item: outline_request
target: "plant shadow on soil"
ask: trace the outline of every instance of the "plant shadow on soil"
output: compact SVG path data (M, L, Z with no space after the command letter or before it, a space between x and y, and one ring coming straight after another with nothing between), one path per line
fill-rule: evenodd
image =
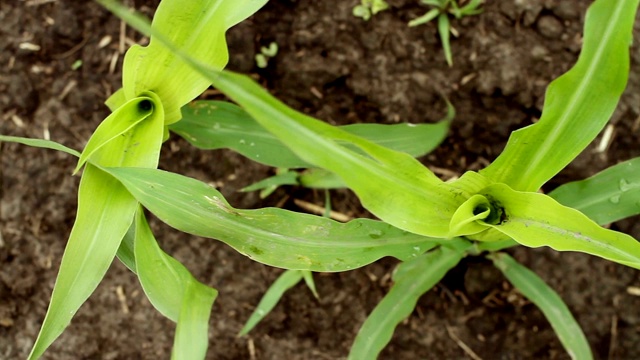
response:
M292 107L334 124L356 123L435 122L446 113L441 94L449 98L458 112L445 143L422 161L444 178L482 168L498 155L512 131L533 122L540 116L546 85L573 65L580 49L582 23L588 2L555 0L507 2L488 1L483 14L452 23L460 35L452 40L454 67L446 66L434 24L409 29L405 23L426 11L413 0L388 0L392 8L365 22L350 15L356 1L272 0L256 15L227 34L232 58L228 68L255 75L273 94ZM95 4L61 0L53 3L5 2L0 3L0 134L41 138L45 136L79 150L108 111L101 102L119 86L121 22ZM389 276L398 261L388 258L349 273L314 275L321 298L317 301L303 285L297 285L247 338L235 337L264 292L282 271L252 262L220 242L181 234L152 219L153 230L166 251L186 264L198 279L220 290L211 321L209 359L344 359L360 325L391 286ZM0 359L26 358L44 317L65 243L74 219L78 178L70 176L75 161L65 154L2 143L2 183L0 255ZM412 315L400 325L381 359L452 359L468 357L459 344L465 344L483 359L569 358L539 310L517 293L487 261L481 258L467 258L437 286L422 297ZM577 253L557 253L547 249L517 248L509 251L557 290L582 325L597 358L640 359L640 298L627 293L627 288L640 286L638 271ZM50 359L152 359L169 357L174 326L155 311L145 298L134 276L116 260L103 282L43 358ZM323 194L296 188L282 189L263 201L255 193L238 193L241 188L274 172L228 151L197 151L174 135L164 147L160 167L215 184L234 206L245 208L273 206L285 199L284 206L298 211L291 198L321 203ZM591 146L544 189L586 177L620 161L639 156L640 48L633 46L630 84L612 120L616 135L605 152L597 154ZM334 208L352 217L370 216L349 191L331 191ZM257 48L277 41L280 51L265 70L256 69L253 57ZM611 225L640 239L638 217ZM156 3L137 0L129 3L150 14ZM142 36L126 28L126 39L140 40ZM72 70L75 61L82 60L82 67ZM21 46L24 42L37 45L39 49Z

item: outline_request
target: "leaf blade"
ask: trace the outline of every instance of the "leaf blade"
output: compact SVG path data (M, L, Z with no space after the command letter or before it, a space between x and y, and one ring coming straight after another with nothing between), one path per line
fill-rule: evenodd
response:
M143 210L139 207L136 216L135 236L134 245L136 270L141 284L146 295L155 308L165 316L177 324L172 353L172 359L205 359L208 343L208 324L212 306L217 296L217 291L197 281L182 264L164 252L158 245L144 216Z
M631 40L631 32L639 0L625 0L619 1L597 0L588 10L585 25L583 46L578 61L572 69L552 82L548 87L542 117L537 123L516 131L512 133L505 149L496 160L481 172L496 182L505 183L517 190L526 191L535 191L573 160L600 132L612 114L626 85L629 68L629 47Z
M80 158L81 153L73 149L67 147L54 141L42 139L20 137L0 135L0 142L7 142L18 143L29 146L60 151Z
M593 359L590 346L581 328L560 296L540 278L536 274L519 263L506 253L497 253L489 256L496 266L504 275L522 294L539 308L543 313L572 359Z
M300 282L303 278L302 270L285 270L269 288L265 294L264 294L256 308L239 333L238 336L243 336L249 333L278 303L286 291L290 289Z
M565 184L557 188L548 195L561 203L579 210L600 225L611 223L628 217L640 214L640 166L640 157L617 164L589 178Z
M329 271L344 271L365 265L385 256L392 256L402 259L411 258L437 245L440 240L408 233L378 221L359 219L343 224L329 219L272 208L253 210L233 209L216 189L206 184L183 176L154 169L130 168L103 168L120 180L143 205L168 225L191 234L217 239L226 243L241 253L257 261L278 267L296 270Z
M243 109L230 103L221 101L197 101L182 108L183 119L168 128L182 137L197 148L210 150L222 148L229 148L254 161L273 167L293 168L312 167L290 150L274 135L267 131L260 125ZM380 145L418 157L431 152L445 138L451 121L455 113L450 105L448 116L437 124L396 124L392 125L374 124L357 124L341 126L340 128L350 133L364 138Z
M44 352L65 329L76 312L96 288L109 267L118 249L121 240L131 225L137 202L121 184L112 177L90 164L85 170L80 184L77 216L63 256L49 306L38 336L28 359L35 359L41 356Z
M412 312L419 298L436 284L452 268L463 258L464 250L441 247L424 254L417 258L401 264L394 275L394 284L389 292L376 307L363 324L356 337L349 354L349 359L375 359L390 340L396 326Z
M495 225L487 224L523 245L530 247L548 246L558 251L579 251L632 267L640 269L640 242L629 235L602 228L578 210L561 205L550 197L540 193L518 192L503 184L495 184L483 190L482 194L493 198L502 205L506 215L505 221Z

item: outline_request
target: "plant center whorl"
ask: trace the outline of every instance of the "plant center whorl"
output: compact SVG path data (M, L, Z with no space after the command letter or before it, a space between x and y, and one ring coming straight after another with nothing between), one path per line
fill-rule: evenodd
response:
M498 201L487 195L485 195L488 201L477 205L473 210L473 214L476 215L480 214L489 210L489 213L483 220L484 223L492 225L496 225L500 224L506 220L506 215L503 207Z
M153 107L153 103L148 99L144 99L138 103L138 106L139 110L145 112L150 111Z

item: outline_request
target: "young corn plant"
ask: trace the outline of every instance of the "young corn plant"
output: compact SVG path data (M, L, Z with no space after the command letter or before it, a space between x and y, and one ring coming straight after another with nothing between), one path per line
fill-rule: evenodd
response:
M211 307L218 292L194 279L185 267L160 249L147 223L143 211L135 197L104 169L122 167L153 169L157 167L161 143L167 139L169 129L182 135L197 146L213 148L228 146L229 141L247 146L234 149L274 166L311 166L290 153L273 137L265 137L266 132L240 109L229 103L203 102L185 106L211 84L206 75L200 74L163 45L163 41L178 45L190 58L205 63L209 69L220 69L229 61L224 36L227 29L252 14L265 4L266 0L229 1L223 0L192 0L187 2L166 0L158 7L151 29L168 35L166 39L152 37L148 47L134 46L127 51L124 64L123 87L106 101L113 113L103 121L91 137L82 153L50 141L0 136L0 141L10 141L66 152L79 158L74 174L84 168L80 185L77 216L61 264L48 311L29 358L38 358L65 329L75 313L95 289L115 256L137 275L145 293L156 309L177 324L173 353L176 358L195 359L204 358L208 344L207 325ZM275 210L278 220L263 216L252 231L246 232L239 223L228 228L223 224L218 230L242 241L253 232L258 238L268 236L263 240L272 240L281 235L262 231L278 223L289 228L288 222L298 223L290 231L288 243L325 223L309 217ZM388 142L388 137L381 136L388 131L399 136L429 135L434 128L429 125L416 125L417 133L407 125L374 126L353 126L348 130L382 143ZM425 146L414 146L411 152L424 152L433 149L446 133L448 121L435 127L435 138ZM219 109L214 115L216 122L201 130L203 120L199 110ZM225 200L217 193L207 198L210 204L225 206ZM314 291L311 272L300 273ZM374 222L372 231L380 232L388 225ZM394 142L397 149L406 150L398 141ZM259 135L253 143L252 131ZM413 242L421 242L420 237L415 237ZM104 0L103 5L114 4ZM347 230L343 240L350 236Z
M67 246L47 317L31 357L37 357L59 335L103 275L115 254L137 274L147 295L159 311L178 322L174 352L177 357L202 358L206 349L206 323L215 291L193 279L185 268L159 249L141 211L140 205L171 226L187 233L220 240L256 261L289 270L278 279L261 305L267 312L285 290L303 278L310 282L310 271L337 272L358 268L389 255L402 261L392 276L395 284L362 325L348 358L373 360L390 340L396 326L412 312L418 300L465 256L487 256L519 291L542 310L572 359L593 359L589 344L575 319L555 291L502 250L517 245L532 247L548 246L559 251L580 251L640 270L640 242L628 235L601 227L605 224L640 213L640 157L618 164L589 179L564 185L547 195L537 191L569 163L604 129L626 85L629 71L629 44L639 0L596 0L586 15L582 52L575 66L548 86L542 119L513 133L500 157L480 172L467 172L454 181L443 182L412 156L367 139L362 135L316 120L284 105L247 76L221 70L223 64L214 62L198 50L197 39L207 25L168 30L161 25L158 12L152 26L114 3L101 1L125 21L151 37L158 50L153 56L170 56L175 66L205 84L211 83L239 105L227 107L241 116L251 118L268 137L261 152L236 149L256 158L265 159L269 148L285 148L292 163L282 167L321 169L333 175L331 184L349 187L379 220L357 219L344 224L326 218L272 208L248 210L232 208L215 188L194 179L159 170L144 154L156 154L168 127L195 143L199 131L180 129L180 107L197 95L195 90L177 102L168 91L179 85L188 90L186 79L161 65L153 72L142 66L125 67L124 89L110 99L114 113L99 126L81 154L51 141L4 137L0 139L65 151L80 158L78 168L85 165L79 193L78 217ZM253 12L220 5L234 21L212 23L219 32ZM146 61L139 47L124 61ZM161 73L172 86L167 88L152 80ZM199 338L197 352L183 344ZM88 204L86 195L96 193L99 200ZM201 126L215 129L218 117ZM202 105L213 109L226 106L216 103ZM132 77L142 84L130 90ZM79 221L90 210L95 216ZM97 232L103 241L95 241Z
M80 157L74 174L84 167L79 189L77 216L65 250L47 314L29 358L39 358L70 322L74 314L96 288L116 255L138 276L145 293L153 305L165 316L177 323L174 345L174 357L188 359L204 358L208 344L208 318L218 291L195 280L185 267L161 250L151 232L139 203L122 184L101 168L106 167L157 168L161 144L168 136L168 126L181 119L181 107L188 103L210 86L208 78L186 64L153 37L147 47L135 45L128 50L124 62L123 87L106 101L112 112L97 128L81 154L59 146L53 147ZM152 27L158 31L169 34L170 42L177 44L193 58L204 62L213 69L222 69L228 61L225 37L226 30L254 13L265 4L267 0L217 0L177 1L165 0L158 7ZM35 146L51 147L50 142L19 140Z
M419 0L423 4L435 7L423 15L410 21L408 25L413 27L427 23L437 18L437 26L446 60L449 66L453 65L450 41L450 35L452 32L456 36L455 30L450 23L449 14L453 15L456 19L479 14L482 12L481 6L484 0L471 0L465 5L461 7L458 5L456 0Z
M334 173L359 196L365 206L384 221L408 232L429 237L432 242L429 251L411 254L411 259L402 263L394 275L395 285L362 327L351 352L351 358L374 358L390 338L394 327L412 311L419 296L429 289L464 256L489 252L489 257L517 288L547 314L561 341L574 358L592 358L591 351L578 325L557 295L536 276L499 250L519 243L530 247L549 246L561 251L581 251L636 268L640 268L640 244L630 236L602 228L588 216L594 214L585 206L594 207L598 213L615 213L622 217L638 214L637 177L628 171L636 170L637 159L614 167L586 182L593 183L614 175L615 179L605 195L595 191L584 204L561 193L576 186L570 184L547 196L536 191L565 166L594 139L609 119L625 86L628 73L628 49L637 1L613 2L600 0L593 5L586 18L583 53L574 68L551 84L548 90L544 114L539 122L513 134L504 152L489 166L478 173L468 172L456 181L443 183L410 156L390 150L296 112L274 99L245 77L227 72L214 72L201 67L215 85L243 107L257 121L306 162ZM301 250L297 258L308 263L298 265L291 270L315 270L321 264ZM324 268L336 271L335 264L345 262L342 255ZM595 218L601 224L619 219L619 217ZM249 255L257 259L263 254L261 248ZM127 188L144 187L143 182L132 183ZM627 198L627 206L619 207L621 197Z

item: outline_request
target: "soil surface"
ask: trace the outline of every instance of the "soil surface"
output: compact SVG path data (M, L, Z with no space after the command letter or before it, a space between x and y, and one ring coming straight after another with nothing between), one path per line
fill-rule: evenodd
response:
M444 143L422 161L445 179L484 167L500 153L511 132L540 118L546 85L573 65L580 51L582 26L588 1L537 0L488 1L482 14L452 22L460 36L452 39L453 67L446 66L435 23L408 29L407 22L427 11L414 0L389 0L391 7L366 22L350 14L357 1L272 0L266 7L228 33L232 70L254 74L271 92L292 107L333 124L357 123L434 122L445 116L444 94L455 105L458 114ZM119 87L123 52L131 43L147 41L93 2L14 0L0 2L0 134L52 139L80 150L108 111L102 102ZM235 337L265 291L282 271L256 263L217 241L185 235L153 220L154 231L164 249L185 264L198 279L220 290L211 321L209 359L344 359L361 324L391 286L390 275L398 261L390 258L351 272L315 275L320 301L301 283L286 294L274 311L246 337ZM79 177L70 176L76 160L62 153L1 143L2 198L0 205L0 359L19 359L27 357L45 314L63 251L74 220ZM568 357L542 313L514 290L484 258L467 258L437 286L422 297L412 315L400 325L381 359L469 359L465 346L483 359L564 359ZM640 359L640 298L627 290L640 285L640 272L583 254L516 248L509 251L557 290L582 326L597 359ZM135 276L116 260L102 283L43 358L50 359L148 359L169 358L175 325L155 311L143 294ZM229 151L198 151L174 135L165 145L160 167L216 184L234 207L249 208L281 205L296 210L293 198L322 204L323 194L296 188L282 189L263 201L254 193L238 193L240 189L274 172ZM632 70L627 91L611 121L615 136L605 151L597 153L595 143L545 187L546 192L559 184L587 177L615 163L640 155L640 49L636 40L632 53ZM368 216L350 191L331 191L334 208L352 217ZM255 67L255 51L275 40L281 49L265 70ZM640 224L637 217L610 226L640 238ZM128 3L150 16L157 2L136 0Z

